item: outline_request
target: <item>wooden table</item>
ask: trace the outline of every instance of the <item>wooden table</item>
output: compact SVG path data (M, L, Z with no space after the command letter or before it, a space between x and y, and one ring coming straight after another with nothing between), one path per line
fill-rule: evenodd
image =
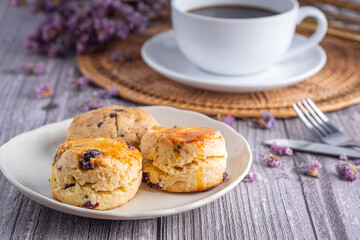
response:
M0 174L0 239L132 239L304 239L360 239L360 178L353 182L338 179L335 170L337 159L300 153L295 153L293 157L287 158L279 168L267 168L257 157L260 152L269 150L260 144L262 140L270 138L287 138L315 140L298 118L285 120L278 120L275 128L271 130L264 130L253 128L246 121L237 120L234 128L249 141L255 157L252 169L258 176L258 180L252 183L242 182L233 190L215 202L194 210L177 215L148 220L130 221L118 221L102 220L79 217L55 211L32 201L20 193ZM47 59L37 55L27 54L23 49L24 39L33 29L40 18L32 15L25 9L17 9L9 6L8 1L2 0L0 7L0 145L19 134L39 127L45 124L60 121L81 113L81 104L95 97L97 87L93 86L83 91L72 90L71 84L79 76L74 57L70 56L64 59ZM343 131L355 138L360 139L360 104L343 110L327 114L330 119ZM35 63L41 61L46 62L46 73L37 77L11 72L19 63ZM53 87L56 97L36 101L33 95L34 87L48 81ZM318 180L304 175L302 169L313 159L318 159L323 166ZM138 106L135 103L118 98L105 101L108 105L113 104L128 106ZM32 159L29 155L29 165Z

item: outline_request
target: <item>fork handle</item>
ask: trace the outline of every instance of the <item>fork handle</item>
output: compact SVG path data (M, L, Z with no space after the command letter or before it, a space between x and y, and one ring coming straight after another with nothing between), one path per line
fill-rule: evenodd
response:
M360 142L353 141L350 141L346 142L347 143L341 145L341 146L346 147L360 147Z

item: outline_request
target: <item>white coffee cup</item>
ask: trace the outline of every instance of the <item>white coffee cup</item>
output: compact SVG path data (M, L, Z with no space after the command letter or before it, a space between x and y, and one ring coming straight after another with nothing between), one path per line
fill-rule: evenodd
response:
M264 70L279 62L289 59L314 47L322 40L326 33L327 29L327 21L325 16L319 9L312 7L299 7L298 1L292 0L173 0L171 4L172 14L172 22L176 35L178 45L182 52L189 60L202 69L219 74L232 75L250 74L259 72ZM270 10L279 13L271 16L255 18L221 18L204 16L188 12L192 10L205 7L217 6L218 5L236 5L251 6ZM300 23L303 19L308 17L315 18L318 24L316 31L309 37L308 41L294 49L288 50L294 36L296 25Z

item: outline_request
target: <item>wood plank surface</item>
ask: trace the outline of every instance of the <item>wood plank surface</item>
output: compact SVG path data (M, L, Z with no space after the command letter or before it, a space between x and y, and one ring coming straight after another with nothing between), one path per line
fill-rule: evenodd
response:
M84 218L63 213L44 207L22 195L0 174L0 239L360 239L360 195L359 180L348 182L338 179L335 172L336 159L301 153L297 153L292 157L284 158L279 168L267 168L257 157L260 152L267 152L269 149L259 144L266 138L290 138L315 140L298 119L278 120L276 128L269 130L256 129L244 121L237 120L234 128L248 140L254 153L254 163L251 169L258 174L258 180L252 183L242 182L232 191L216 201L197 209L180 214L156 219L131 221L115 221ZM33 30L40 18L32 16L27 10L9 7L8 0L0 2L0 146L17 135L49 123L60 121L81 113L81 104L96 97L97 86L93 86L83 91L71 90L71 83L79 76L74 57L70 56L62 59L50 59L26 53L23 49L24 38ZM360 138L360 105L326 115L342 130L355 138ZM42 61L46 63L46 73L39 76L29 76L8 71L16 68L19 63L35 63ZM40 100L36 100L33 96L34 86L44 82L50 82L57 97ZM313 159L318 159L323 166L318 180L303 175L303 168ZM118 98L106 100L107 105L116 104L127 106L138 106L135 103Z

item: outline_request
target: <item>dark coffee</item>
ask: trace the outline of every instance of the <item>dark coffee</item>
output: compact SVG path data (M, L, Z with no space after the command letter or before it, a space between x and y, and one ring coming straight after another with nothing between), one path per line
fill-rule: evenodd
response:
M277 13L271 10L255 7L250 6L232 5L218 5L216 6L212 6L194 9L189 11L191 13L204 16L220 18L255 18L270 16L276 15Z

